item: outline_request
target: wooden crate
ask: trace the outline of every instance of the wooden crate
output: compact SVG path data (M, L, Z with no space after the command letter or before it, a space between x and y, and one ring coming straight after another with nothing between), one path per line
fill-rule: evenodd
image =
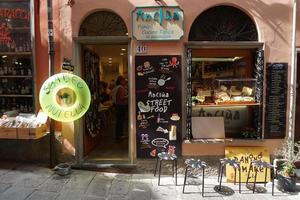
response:
M39 127L35 128L18 128L17 131L17 138L20 139L37 139L42 137L46 134L47 130L47 125L44 124Z
M16 139L17 137L17 132L16 128L0 128L0 138L9 139Z
M30 136L29 132L30 134L30 129L28 128L17 128L17 138L20 139L32 139L28 136Z
M40 127L34 128L30 128L29 133L31 139L37 139L42 137L46 135L47 133L47 126L46 124L42 124Z

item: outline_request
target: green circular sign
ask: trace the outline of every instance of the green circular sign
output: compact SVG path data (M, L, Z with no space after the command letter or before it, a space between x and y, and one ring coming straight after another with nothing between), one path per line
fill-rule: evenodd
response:
M39 100L42 110L51 118L57 121L66 122L74 121L78 119L83 116L88 109L90 104L91 99L91 95L88 87L84 80L77 76L73 74L67 73L60 73L52 76L47 79L43 84L41 88L39 96Z

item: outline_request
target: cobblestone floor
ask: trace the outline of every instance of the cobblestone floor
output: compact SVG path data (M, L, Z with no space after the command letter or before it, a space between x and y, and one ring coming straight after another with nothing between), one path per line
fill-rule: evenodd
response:
M212 168L210 173L205 180L205 196L201 197L201 185L190 185L186 186L186 193L182 193L183 180L182 165L179 164L178 186L175 186L173 178L165 171L161 179L161 187L157 183L157 177L153 177L153 161L139 160L137 169L129 173L114 173L79 170L72 170L71 175L62 177L57 175L46 166L28 164L12 163L0 163L0 200L81 200L146 200L163 199L167 200L180 199L186 199L190 200L197 199L209 199L213 200L218 199L222 200L233 199L258 200L272 199L293 200L300 199L299 186L297 192L293 193L284 193L276 189L275 196L271 196L271 184L267 183L266 193L254 194L242 184L242 194L239 194L237 185L224 182L224 186L227 186L230 195L226 196L218 193L213 189L217 183L216 170ZM201 184L201 177L188 177L188 184Z

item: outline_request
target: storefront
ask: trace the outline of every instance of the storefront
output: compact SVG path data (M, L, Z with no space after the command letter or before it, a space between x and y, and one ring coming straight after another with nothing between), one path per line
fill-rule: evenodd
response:
M76 149L76 159L78 163L134 163L137 158L150 158L163 149L183 155L224 155L225 146L261 146L268 147L271 153L279 146L290 131L290 99L292 56L292 34L292 22L293 4L288 2L266 0L258 2L246 1L184 1L179 3L175 1L108 1L78 0L62 2L54 0L54 15L56 50L56 72L60 72L64 58L69 59L74 67L73 73L79 75L87 81L90 87L93 101L86 117L71 123L63 123L57 129L71 146ZM128 118L126 123L128 138L119 145L110 144L106 137L114 133L111 128L115 125L105 125L106 121L114 122L114 114L107 111L107 107L99 106L98 80L108 82L118 75L123 75L128 82ZM48 71L41 66L47 66L47 53L46 9L46 5L41 3L34 5L41 20L36 19L36 95L42 83L48 77ZM89 154L98 144L102 145L109 144L107 148L99 148L101 152L120 146L124 156L120 158L111 156L87 158ZM108 131L106 135L102 133L104 129ZM100 112L103 117L98 117Z

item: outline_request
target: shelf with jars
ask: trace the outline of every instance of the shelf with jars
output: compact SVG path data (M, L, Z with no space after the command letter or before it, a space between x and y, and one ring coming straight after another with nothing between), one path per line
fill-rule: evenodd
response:
M20 112L30 113L35 111L34 106L34 74L32 44L33 33L31 29L32 25L31 20L31 12L30 1L25 0L23 1L14 1L9 3L5 2L0 2L0 8L5 10L9 13L22 12L22 15L12 14L10 18L4 15L0 17L0 30L1 34L0 53L0 115L11 110L17 110Z

